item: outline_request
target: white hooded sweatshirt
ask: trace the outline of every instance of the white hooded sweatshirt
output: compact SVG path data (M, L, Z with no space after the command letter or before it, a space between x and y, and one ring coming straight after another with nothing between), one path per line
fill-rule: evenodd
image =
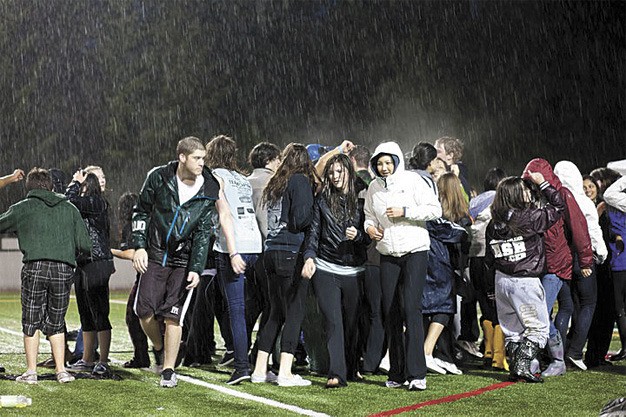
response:
M429 233L425 227L425 221L438 219L442 214L442 208L436 196L419 174L405 170L402 151L396 142L384 142L377 147L370 160L370 164L376 176L368 188L364 208L365 216L364 231L370 226L383 228L383 237L381 241L377 242L376 249L383 255L398 257L414 252L427 251L430 247ZM392 175L384 178L379 175L376 167L376 163L381 154L391 155L395 163L395 169ZM388 207L402 207L406 210L404 217L390 219L385 213Z
M584 193L582 176L579 170L575 164L569 161L560 161L554 167L554 172L558 177L563 185L570 190L584 215L587 221L588 229L594 254L596 259L596 263L600 264L604 262L609 254L605 243L603 239L602 231L599 225L599 217L594 203Z

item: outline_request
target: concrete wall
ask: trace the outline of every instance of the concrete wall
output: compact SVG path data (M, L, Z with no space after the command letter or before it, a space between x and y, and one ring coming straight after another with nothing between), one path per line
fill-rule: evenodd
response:
M13 238L3 237L0 241L0 291L20 291L20 277L22 265L22 254L19 250L17 239ZM111 290L129 290L132 286L134 282L136 274L130 261L115 259L115 267L116 271L111 277L109 286Z

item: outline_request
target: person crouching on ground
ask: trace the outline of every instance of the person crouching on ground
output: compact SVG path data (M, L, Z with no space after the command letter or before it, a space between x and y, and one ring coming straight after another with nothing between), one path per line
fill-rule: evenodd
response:
M549 203L540 209L532 206L531 191L520 177L507 177L499 183L494 200L491 207L492 219L487 228L486 235L487 248L485 261L490 268L495 267L496 301L498 319L505 336L507 351L512 359L510 365L510 379L532 382L544 382L541 378L533 374L530 369L531 362L546 344L549 336L549 319L545 303L545 292L539 277L545 272L546 266L543 234L555 223L559 220L565 208L565 204L557 190L548 183L540 173L525 172L525 176L538 185Z
M56 380L62 384L75 380L65 369L65 330L64 321L69 302L70 290L72 285L77 252L91 253L91 241L79 211L62 195L52 192L52 180L47 170L34 168L27 174L26 187L28 193L26 198L10 207L8 211L0 216L0 233L16 232L23 257L23 266L21 276L22 325L26 355L27 371L16 378L17 382L37 384L36 362L39 344L39 331L49 337L56 370Z

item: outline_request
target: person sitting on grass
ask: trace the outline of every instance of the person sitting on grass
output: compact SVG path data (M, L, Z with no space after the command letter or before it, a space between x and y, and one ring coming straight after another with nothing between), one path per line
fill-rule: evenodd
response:
M24 345L26 353L27 371L16 378L17 382L37 384L36 364L39 345L39 331L48 336L55 361L56 378L59 383L71 382L75 379L66 371L64 363L65 347L65 330L64 321L69 302L70 290L72 285L77 252L91 253L91 240L78 210L62 195L52 192L52 181L48 171L40 168L33 168L28 174L26 180L27 198L11 206L8 211L0 215L0 233L16 233L23 256L23 266L21 276L22 329L24 334Z

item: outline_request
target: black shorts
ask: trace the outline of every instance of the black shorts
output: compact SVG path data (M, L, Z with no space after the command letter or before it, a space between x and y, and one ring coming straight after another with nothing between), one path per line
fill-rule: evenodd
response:
M76 268L75 289L78 309L81 323L81 327L83 331L102 331L111 330L111 324L109 320L109 280L114 270L114 264L112 259L92 262Z
M153 316L171 319L182 323L186 311L189 303L191 292L184 288L189 284L187 281L187 272L185 268L178 268L164 267L157 263L153 262L149 262L147 270L140 278L137 289L137 293L134 307L135 313L139 318L145 318Z

